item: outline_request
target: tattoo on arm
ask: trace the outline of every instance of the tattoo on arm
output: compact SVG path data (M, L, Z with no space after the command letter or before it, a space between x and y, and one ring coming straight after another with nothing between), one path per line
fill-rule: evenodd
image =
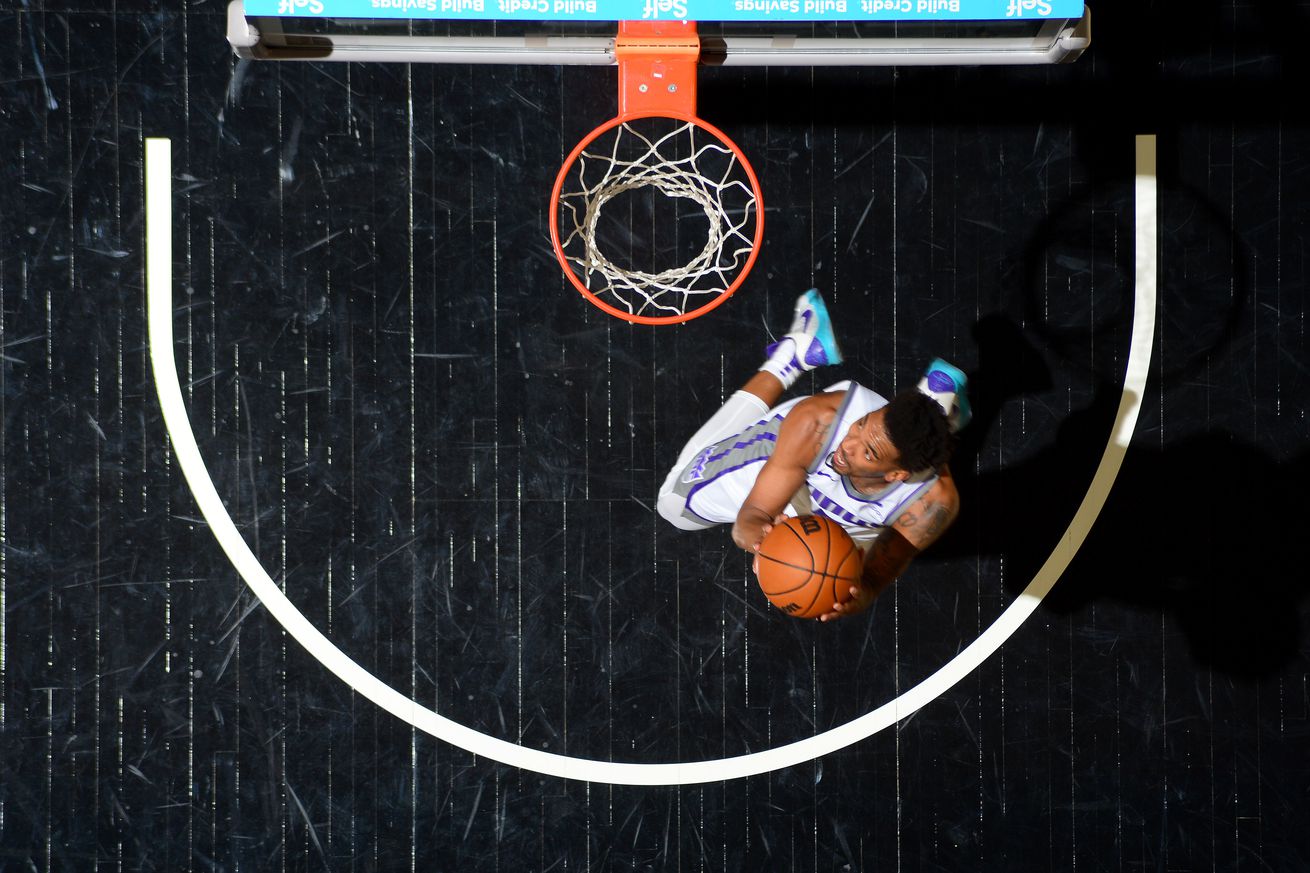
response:
M908 532L913 531L916 535L915 540L925 545L936 540L953 521L953 514L948 507L939 503L933 502L922 507L920 513L908 509L896 520L894 527Z
M863 582L875 595L901 575L911 562L917 551L903 536L893 529L887 529L872 544L865 558L862 576Z
M886 544L886 540L881 538L873 544L865 561L865 576L881 580L894 575L900 562L893 559Z
M928 536L934 540L944 531L951 521L951 513L943 506L934 503L929 509L929 516L925 525Z
M925 499L902 513L890 527L883 530L865 556L861 581L864 592L863 601L865 605L905 572L921 549L934 541L954 521L955 509L948 503Z

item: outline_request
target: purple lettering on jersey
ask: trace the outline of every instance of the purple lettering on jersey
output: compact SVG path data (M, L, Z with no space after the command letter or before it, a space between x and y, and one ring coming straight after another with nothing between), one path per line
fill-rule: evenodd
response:
M882 527L878 525L872 525L863 521L826 496L819 490L811 488L811 496L816 502L816 508L821 510L820 514L851 526L862 528L871 528Z

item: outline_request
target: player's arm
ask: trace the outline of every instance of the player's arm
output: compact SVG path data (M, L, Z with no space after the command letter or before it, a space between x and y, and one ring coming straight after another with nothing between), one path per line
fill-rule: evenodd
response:
M916 556L939 538L956 518L959 507L958 495L948 470L944 466L937 481L923 496L904 511L889 529L884 530L872 544L865 556L860 584L852 587L850 599L834 605L833 611L820 617L824 621L861 612L868 608L876 597L905 571Z
M783 421L773 453L763 466L751 490L739 511L732 532L734 542L747 552L754 552L777 520L793 496L806 480L808 463L814 459L816 441L824 440L832 417L830 405L823 402L820 395L801 401Z

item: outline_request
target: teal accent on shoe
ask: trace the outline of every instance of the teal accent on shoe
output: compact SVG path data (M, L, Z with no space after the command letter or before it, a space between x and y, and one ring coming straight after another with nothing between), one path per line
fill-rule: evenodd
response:
M957 395L957 403L958 417L956 427L957 431L963 429L970 421L972 416L970 404L966 394L962 392Z
M821 361L811 360L811 350L807 350L805 354L806 362L812 366L840 364L843 360L839 346L832 328L831 319L824 303L817 289L809 289L802 297L815 314L817 326L813 335L822 350L825 360Z

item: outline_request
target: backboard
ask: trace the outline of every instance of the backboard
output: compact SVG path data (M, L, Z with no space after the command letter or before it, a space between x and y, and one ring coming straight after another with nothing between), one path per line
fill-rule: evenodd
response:
M763 193L747 155L722 131L696 115L697 69L702 66L812 66L1046 64L1073 61L1090 43L1090 18L1080 0L235 0L229 5L228 40L239 56L264 60L615 65L619 67L618 114L595 129L565 159L550 194L550 236L555 255L566 278L584 298L609 314L637 324L674 324L698 317L719 306L739 288L756 262L764 227Z
M1090 44L1090 14L1080 0L233 0L228 9L227 39L240 57L270 60L364 61L422 63L615 64L616 21L697 21L703 65L880 65L1055 64L1074 60Z

